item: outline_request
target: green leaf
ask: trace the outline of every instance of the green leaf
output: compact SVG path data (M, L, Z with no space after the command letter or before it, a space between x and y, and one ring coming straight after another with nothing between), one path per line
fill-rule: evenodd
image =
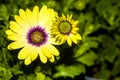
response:
M77 58L76 60L88 66L90 66L94 64L94 60L98 59L97 58L97 56L94 52L90 52L88 53L87 53L82 56Z
M89 0L76 0L76 3L75 1L74 5L77 10L84 10L86 6L86 5Z
M89 48L97 48L98 44L98 42L89 40L90 41L87 41L82 44L81 44L79 48L74 50L75 54L74 57L78 57L82 55L89 50L91 49Z
M1 4L0 7L0 20L8 20L9 16L7 8L4 4Z
M36 80L36 78L35 74L29 74L31 75L27 75L27 80Z
M118 51L117 47L113 46L111 47L109 47L103 51L103 55L104 53L105 55L104 54L105 58L106 59L110 62L112 63L117 55L117 51Z
M114 35L115 39L115 43L120 46L120 35L118 34L116 34Z
M6 46L7 41L5 39L5 31L4 30L0 30L0 48L2 46ZM1 27L1 26L0 25L0 27ZM3 26L2 25L2 27L3 27Z
M0 67L0 76L2 76L2 79L5 80L10 80L10 79L12 76L12 74L10 70L2 67Z
M73 65L68 66L63 64L63 65L56 66L56 70L59 71L53 75L54 78L63 77L69 77L74 78L76 76L80 75L81 73L85 73L85 69L84 65L81 64Z
M88 23L87 25L86 23L85 31L83 35L83 37L87 38L86 37L86 36L99 29L101 25L98 23L99 24L94 24Z
M98 76L100 80L109 80L110 74L111 76L111 70L110 72L107 68L106 70L106 67L102 67L99 73L99 76Z
M101 54L103 57L104 58L110 62L112 63L117 55L118 53L118 48L116 46L115 42L110 36L106 35L100 35L98 38L99 41L101 42L104 49L103 51L102 49L102 54ZM111 45L112 45L112 46L111 47Z
M27 74L19 75L17 80L36 80L36 78L35 74L31 73L32 74L26 75Z
M52 79L51 78L47 76L45 79L46 80L54 80Z
M16 80L27 80L25 76L20 76L22 75L18 76L18 79Z
M36 73L37 76L36 77L37 80L45 80L46 76L46 75L41 72L40 73Z
M21 65L18 64L14 65L11 69L10 67L11 72L15 75L23 74L23 71L20 70L20 66Z
M114 46L115 45L114 41L115 42L109 35L104 34L104 35L97 36L99 37L97 38L99 42L101 42L104 48L106 48L112 45Z
M114 63L113 70L112 71L112 75L114 75L114 76L118 74L119 72L120 74L120 59L115 62Z
M96 9L99 15L104 17L104 18L110 25L114 25L116 17L117 16L119 15L119 10L120 4L117 4L119 1L120 0L113 0L115 1L111 0L105 0L107 1L102 0L97 4L97 8ZM112 4L116 4L117 5L114 5ZM104 8L104 9L103 10L103 8ZM113 10L114 10L114 11L113 12ZM109 28L110 30L110 27ZM112 28L112 27L111 26L111 28Z

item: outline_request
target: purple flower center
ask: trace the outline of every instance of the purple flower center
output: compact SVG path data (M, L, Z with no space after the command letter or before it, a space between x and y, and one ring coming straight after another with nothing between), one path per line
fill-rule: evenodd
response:
M48 36L44 29L42 27L38 26L35 27L30 29L27 34L27 39L29 44L31 44L35 46L39 46L46 43L47 41Z

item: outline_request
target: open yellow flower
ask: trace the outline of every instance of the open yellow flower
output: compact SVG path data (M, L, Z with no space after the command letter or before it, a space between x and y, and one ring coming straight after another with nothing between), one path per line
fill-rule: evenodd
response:
M72 46L72 42L75 42L73 43L77 44L77 40L81 40L82 39L80 34L79 34L76 32L80 29L77 27L78 21L74 21L72 18L72 15L68 16L70 15L65 16L63 13L61 17L58 17L58 15L56 21L54 21L51 31L52 38L53 37L54 37L57 43L61 44L65 43L66 40L69 46Z
M44 63L46 63L48 59L50 62L54 62L54 56L58 56L59 55L59 51L51 44L55 44L55 43L51 38L50 31L51 25L52 27L53 22L55 19L56 14L58 14L52 9L46 7L48 6L43 6L39 12L39 6L35 6L32 12L30 9L26 9L26 11L25 11L22 9L19 10L19 15L15 15L15 21L10 21L10 29L6 31L7 36L8 34L8 39L13 40L11 41L15 41L8 45L8 49L11 50L22 48L19 53L18 56L19 59L25 60L25 64L28 65L38 57L39 54L40 60Z

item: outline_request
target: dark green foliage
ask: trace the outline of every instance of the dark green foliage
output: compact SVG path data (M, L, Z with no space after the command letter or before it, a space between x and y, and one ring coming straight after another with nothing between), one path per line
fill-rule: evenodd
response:
M84 80L83 77L88 76L98 78L101 80L120 80L120 27L120 0L1 0L0 3L0 80L55 80L73 80L77 79L77 80L81 79L79 77L83 76L81 80ZM7 37L4 31L8 29L10 20L14 20L14 15L18 15L19 11L20 8L24 9L28 8L32 9L34 5L38 5L40 8L44 5L46 5L51 8L52 8L56 11L57 11L60 16L63 12L66 16L68 14L72 14L74 19L79 21L78 25L76 25L80 28L79 32L82 36L82 39L77 45L73 44L74 45L70 48L67 44L62 45L59 47L57 47L60 52L60 56L56 58L56 62L52 63L42 64L39 59L33 61L30 65L26 66L24 65L23 61L19 61L17 57L19 50L8 51L7 46L10 42L7 38ZM93 74L92 75L92 76L88 74L89 73ZM86 70L90 70L89 72ZM96 71L93 70L96 69Z

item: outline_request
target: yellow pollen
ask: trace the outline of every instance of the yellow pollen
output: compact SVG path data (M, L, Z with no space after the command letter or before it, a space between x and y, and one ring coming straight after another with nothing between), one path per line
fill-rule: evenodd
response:
M30 37L31 41L34 43L39 43L43 41L44 37L42 33L38 31L36 31L32 33Z

